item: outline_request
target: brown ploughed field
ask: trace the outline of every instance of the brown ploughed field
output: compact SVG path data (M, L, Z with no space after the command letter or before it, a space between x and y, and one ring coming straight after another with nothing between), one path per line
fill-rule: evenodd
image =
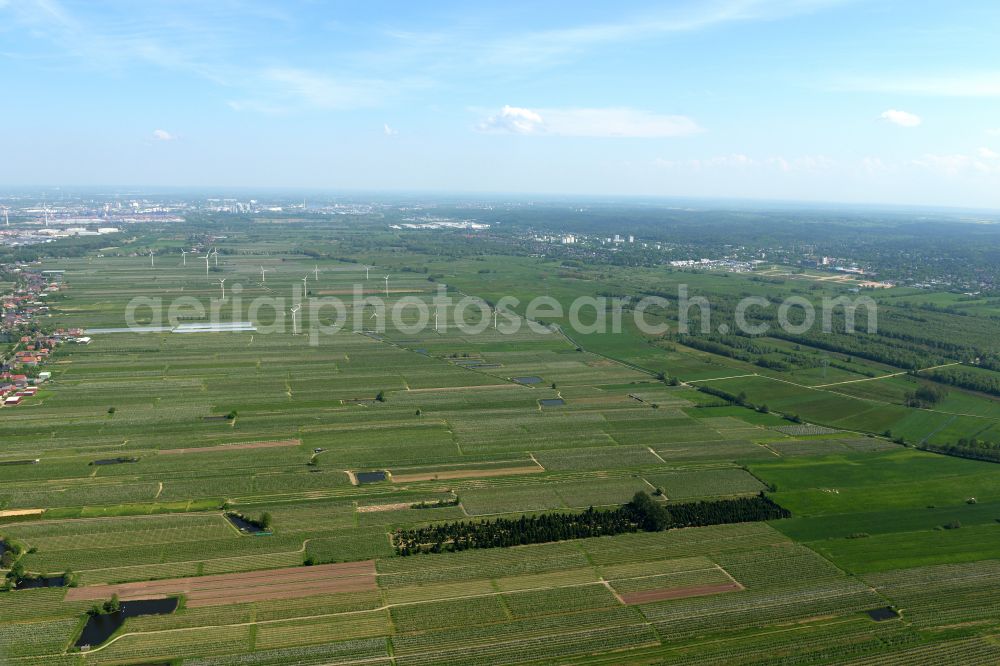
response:
M211 606L277 599L291 599L331 593L372 591L377 589L374 560L290 568L118 584L96 585L72 588L67 591L66 600L98 600L109 599L116 593L122 601L153 598L185 594L187 607Z

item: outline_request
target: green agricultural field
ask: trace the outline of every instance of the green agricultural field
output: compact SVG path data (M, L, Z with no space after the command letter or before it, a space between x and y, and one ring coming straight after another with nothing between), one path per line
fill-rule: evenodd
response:
M909 395L928 379L864 350L828 351L825 341L762 337L760 350L743 358L703 350L672 336L646 336L627 320L621 333L573 333L566 316L545 317L546 327L529 327L522 307L505 313L525 324L514 334L462 331L456 324L420 328L414 302L429 303L439 289L473 300L546 295L565 305L580 296L651 293L683 283L728 302L739 294L831 296L844 290L818 272L797 274L785 269L745 275L581 262L579 267L445 231L401 231L367 218L234 221L219 234L219 267L179 259L189 226L140 234L122 251L46 260L41 267L65 270L65 285L45 325L90 329L91 344L63 344L46 364L53 377L38 394L0 413L0 538L26 575L68 575L73 587L0 591L0 664L221 666L298 664L627 663L705 664L946 662L995 663L1000 656L993 585L1000 559L1000 465L930 453L917 447L1000 433L1000 401L952 385L935 405L912 406ZM785 519L583 538L509 547L401 556L391 538L396 529L620 507L641 491L663 506L765 495L793 514ZM129 617L109 641L82 652L73 647L96 595L127 585L174 586L189 597L174 614ZM134 296L166 300L182 297L230 321L252 321L258 331L189 333L117 331ZM392 275L388 307L407 305L399 325L385 323L370 302L346 311L363 325L310 338L332 311L293 333L287 305L303 280L314 297L384 296L384 274ZM970 310L965 332L946 324L942 334L965 346L991 339L980 304L940 294L881 295L894 333L922 303ZM318 589L294 579L326 564L368 568L346 576L357 589ZM223 598L200 603L188 580L217 581ZM903 617L876 623L865 612L890 605ZM234 526L232 511L267 528L257 535ZM246 310L254 297L289 299L282 307ZM937 352L900 334L899 353ZM157 247L156 269L129 246ZM137 310L140 324L159 325L151 310ZM873 336L867 351L892 349L882 337Z

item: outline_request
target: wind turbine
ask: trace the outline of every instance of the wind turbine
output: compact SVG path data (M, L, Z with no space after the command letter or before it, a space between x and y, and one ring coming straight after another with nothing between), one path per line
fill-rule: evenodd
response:
M183 266L186 266L186 257L187 251L181 249L182 258Z
M5 223L7 227L10 227L8 214L9 208L5 206L4 210Z
M435 323L434 326L434 330L439 333L438 319L439 321L439 315L437 311L435 311L434 315L434 319Z
M225 293L224 284L226 280L225 278L219 280L220 285L222 292L222 299L224 302L225 298Z
M155 267L154 252L154 251L151 247L150 251L151 267Z
M369 266L365 265L364 267L366 274L366 282L369 278Z
M307 289L307 285L308 275L302 278L303 284L304 285L303 289L303 293L304 295L308 293Z
M262 284L267 282L266 281L265 276L266 269L261 265L260 267L262 280Z
M44 212L45 224L45 228L48 228L49 224L49 222L47 204L43 204Z
M389 296L389 286L388 288L389 275L384 276L385 284L385 291L386 297L388 300Z
M217 248L215 248L214 250L213 248L213 253L215 260L215 266L218 267L218 253L219 255Z
M205 259L206 265L206 275L210 274L209 273L209 260L211 256L211 252L209 251L205 256L200 258Z
M314 273L315 279L318 283L318 277L319 271L318 266L317 264L314 268Z
M494 307L493 310L493 318L494 330L498 329L497 328L497 319L498 311L496 307Z
M298 333L296 319L296 314L299 310L302 304L292 307L290 310L292 317L293 331L293 335Z

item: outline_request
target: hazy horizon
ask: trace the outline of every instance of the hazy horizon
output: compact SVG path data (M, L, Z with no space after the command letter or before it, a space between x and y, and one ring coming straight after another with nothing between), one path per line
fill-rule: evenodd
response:
M138 187L286 188L579 196L680 197L1000 209L1000 71L990 68L1000 54L992 29L1000 20L1000 5L980 0L949 6L946 11L898 0L750 0L602 5L512 3L499 7L441 3L430 8L398 3L342 8L307 2L284 3L82 2L75 0L0 0L5 124L0 133L0 181L14 187L45 183Z

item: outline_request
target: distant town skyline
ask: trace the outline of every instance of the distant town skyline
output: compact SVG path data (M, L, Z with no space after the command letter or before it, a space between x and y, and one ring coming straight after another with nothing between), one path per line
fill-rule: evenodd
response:
M220 3L41 0L0 0L0 188L63 186L278 188L719 198L941 206L1000 209L1000 51L995 35L1000 5L988 0L946 4L897 0L728 0L617 3L435 3L429 7L392 1L357 7L296 0L278 4L238 0Z

